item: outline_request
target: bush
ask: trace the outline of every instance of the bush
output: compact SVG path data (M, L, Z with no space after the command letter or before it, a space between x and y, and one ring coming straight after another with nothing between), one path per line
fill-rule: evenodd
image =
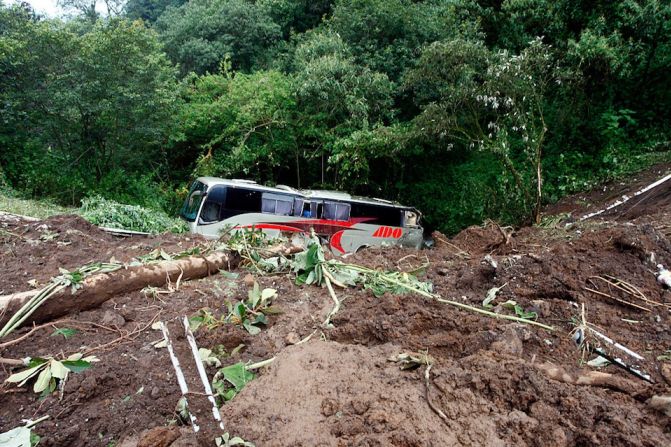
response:
M188 227L184 221L170 217L164 212L150 209L135 205L126 205L96 196L83 200L79 213L85 219L95 225L106 227L151 233L155 234L165 232L181 233L187 231Z

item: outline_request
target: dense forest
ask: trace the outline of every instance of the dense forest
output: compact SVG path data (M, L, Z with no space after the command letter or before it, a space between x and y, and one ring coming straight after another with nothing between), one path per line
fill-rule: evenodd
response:
M0 6L0 185L19 194L78 206L82 198L93 195L173 212L194 175L211 175L250 178L262 183L343 189L353 193L400 200L423 210L428 225L449 233L491 217L509 223L533 222L542 205L669 157L671 129L671 5L668 0L583 1L573 0L188 0L128 0L126 4L105 1L107 14L100 14L95 0L62 0L72 13L68 19L48 19L35 14L27 4Z

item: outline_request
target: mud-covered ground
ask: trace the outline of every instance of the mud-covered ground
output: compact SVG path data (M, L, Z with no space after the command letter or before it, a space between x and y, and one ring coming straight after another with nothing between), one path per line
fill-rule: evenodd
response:
M514 231L491 224L467 229L451 240L439 235L433 250L371 249L349 257L345 260L373 268L409 271L428 263L421 279L431 282L440 296L480 308L489 289L503 286L494 303L496 314L515 314L500 304L513 299L524 310L538 313L537 321L553 327L554 331L481 315L411 294L375 296L363 289L335 289L343 304L329 329L321 326L333 303L326 289L295 285L292 275L263 276L251 274L256 282L279 291L275 304L283 313L268 317L269 324L255 337L237 325L196 331L197 346L229 352L244 343L237 355L222 359L223 365L274 358L235 398L220 408L226 431L262 446L478 446L671 445L671 418L650 405L651 397L671 394L671 361L658 358L671 348L670 319L671 293L656 282L656 264L671 265L669 184L626 206L637 206L565 227L565 221ZM245 299L253 278L241 269L237 278L220 274L180 284L179 290L154 296L136 291L111 299L98 309L67 316L52 326L78 329L73 337L52 336L54 327L43 328L20 342L0 350L0 357L12 359L89 351L101 359L91 369L69 376L63 391L41 399L30 388L0 387L0 433L21 424L21 420L51 416L35 428L45 446L167 446L214 445L212 438L219 434L180 328L180 318L208 307L218 316L225 312L225 302ZM0 295L29 289L32 278L42 284L62 268L72 268L97 259L127 261L161 246L166 252L178 252L204 242L192 237L118 238L104 233L75 217L56 217L42 222L0 221ZM652 377L651 384L612 364L598 369L584 363L596 356L581 352L570 338L584 306L588 323L645 358L638 362L615 350L607 349ZM181 394L167 350L152 345L163 336L151 327L152 321L166 321L192 393L188 398L202 430L195 436L190 426L178 425L175 407ZM428 353L434 360L427 383L424 367L405 371L387 358L410 351ZM606 205L612 198L595 195L572 204L573 218ZM602 281L608 276L635 286L654 305L640 300ZM0 340L0 344L29 332L28 327ZM617 193L633 192L642 185L634 182ZM10 374L8 366L0 366L0 381ZM623 304L614 298L638 304L649 311ZM668 166L649 174L653 182ZM211 379L217 368L207 367Z

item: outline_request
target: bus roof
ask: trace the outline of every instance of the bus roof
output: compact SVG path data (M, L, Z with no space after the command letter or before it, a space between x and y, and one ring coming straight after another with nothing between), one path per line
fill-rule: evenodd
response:
M215 177L200 177L196 179L209 187L217 185L223 185L237 187L247 187L253 189L284 194L289 193L306 199L323 200L334 200L338 201L362 203L372 205L383 206L409 210L420 213L416 208L403 205L399 203L383 199L357 196L353 196L345 192L329 190L317 190L297 189L283 185L277 185L277 187L272 187L261 185L252 180L240 179L227 179Z

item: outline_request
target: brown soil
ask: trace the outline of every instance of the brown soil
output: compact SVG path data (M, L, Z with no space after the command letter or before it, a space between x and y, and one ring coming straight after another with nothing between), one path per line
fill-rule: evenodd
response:
M635 216L608 216L561 228L500 229L494 224L469 228L451 240L437 241L434 250L370 249L345 260L375 268L409 270L428 262L423 279L431 282L442 297L479 307L490 288L505 284L494 304L514 299L523 309L538 312L538 321L556 327L552 331L476 314L411 294L375 296L363 289L335 290L344 304L328 330L320 325L333 304L326 289L295 285L290 275L256 277L261 286L278 289L276 304L284 313L268 317L269 324L256 337L231 324L195 332L198 346L212 349L221 344L228 353L241 344L246 345L235 357L223 359L224 365L276 358L221 411L226 431L262 446L478 446L671 445L670 418L647 404L651 396L670 394L671 363L656 359L671 347L667 306L651 306L651 313L636 309L588 291L585 287L645 305L594 277L609 275L634 285L650 300L671 305L671 292L661 289L653 273L658 262L671 266L671 245L668 232L671 207L662 193ZM44 446L163 446L214 445L212 438L220 433L198 379L179 319L207 306L219 317L225 310L225 301L245 299L250 284L244 270L236 280L222 275L182 283L178 291L152 296L136 292L112 298L98 309L73 315L54 326L76 328L78 334L66 340L48 327L7 348L0 348L0 357L12 359L90 351L101 360L82 374L71 374L62 392L40 399L30 388L0 387L0 433L30 418L51 415L36 427ZM75 217L58 217L42 222L0 222L0 265L4 272L0 288L6 293L29 289L27 281L34 278L41 282L58 273L58 267L73 268L94 260L116 259L126 261L160 246L169 252L181 251L202 241L182 236L120 239L101 232ZM613 365L598 370L613 376L591 385L576 384L595 369L585 364L570 335L584 303L587 319L611 337L646 358L635 365L652 376L652 385ZM181 394L167 350L151 346L163 336L149 325L158 320L167 322L192 395L188 400L202 430L195 436L189 426L178 426L174 409ZM426 352L435 359L427 391L425 367L404 371L388 357L410 351ZM59 236L42 238L42 223ZM513 313L499 304L492 311L503 314ZM24 328L7 338L13 339L29 331ZM0 374L1 381L11 372L6 367ZM210 380L217 368L207 367ZM306 343L295 343L314 333ZM431 406L445 414L442 419Z

